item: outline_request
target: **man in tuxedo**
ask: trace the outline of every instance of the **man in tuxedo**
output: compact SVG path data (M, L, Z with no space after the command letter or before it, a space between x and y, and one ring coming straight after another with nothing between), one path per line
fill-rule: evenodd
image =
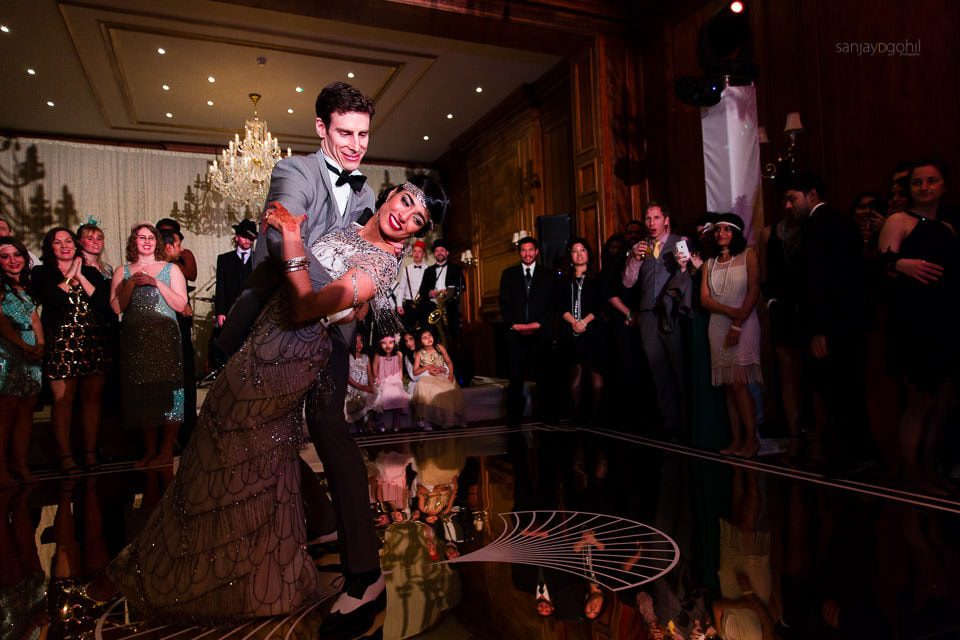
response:
M345 577L343 590L321 625L321 637L350 637L356 627L365 629L385 603L385 585L379 566L378 544L369 507L366 469L357 444L350 435L343 411L349 367L347 344L353 339L355 324L331 326L332 350L327 366L334 388L327 402L314 402L308 397L306 419L311 438L322 462L330 492L341 561ZM309 249L319 237L348 227L376 203L373 191L357 169L367 149L374 103L349 83L335 82L325 87L317 97L315 126L321 149L312 155L283 158L274 167L266 203L278 202L296 215L307 214L301 230L314 289L320 289L332 280ZM254 270L223 327L219 344L228 355L238 349L266 299L282 284L282 251L280 234L273 229L261 229L254 251ZM315 476L304 463L305 506L320 509L320 519L327 523L333 518L315 501L323 501L324 492L314 490ZM319 384L311 392L311 397L321 393Z
M235 232L234 241L234 250L218 255L216 266L216 280L214 300L214 319L209 352L210 367L216 371L225 364L226 359L217 346L220 330L224 323L231 307L244 289L253 267L253 244L257 237L257 228L253 220L246 219L233 226Z
M244 288L247 279L252 271L253 263L253 246L257 236L257 228L253 220L245 219L233 227L235 232L234 243L234 250L218 255L216 270L216 284L214 302L214 308L216 328L223 327L228 312Z
M408 330L413 330L419 322L416 305L424 275L428 268L425 261L426 251L426 244L421 240L417 240L413 245L411 256L413 260L412 264L407 264L401 268L398 282L394 289L394 296L397 307L397 312L401 317L404 327Z
M631 247L623 272L622 283L629 293L631 311L636 314L636 325L640 334L640 342L648 364L656 397L655 401L665 436L675 439L680 436L682 421L682 384L684 379L683 358L683 329L675 323L682 312L682 305L676 305L685 289L686 296L692 295L690 277L686 270L689 254L675 252L677 242L684 238L669 231L670 212L663 203L652 201L645 207L644 222L648 236Z
M520 264L505 269L501 275L499 290L500 311L506 328L506 340L508 380L507 401L507 424L511 427L519 426L523 414L525 403L523 392L525 374L528 367L533 365L542 406L543 396L548 385L549 346L551 337L551 315L553 281L548 270L537 263L539 244L533 237L524 237L518 241Z
M433 243L432 249L436 263L425 270L419 289L420 302L418 306L421 316L421 326L427 327L429 314L437 308L437 296L442 292L447 292L444 306L447 320L446 331L450 344L444 345L450 350L456 350L459 345L460 311L459 307L461 294L465 291L465 281L462 269L459 265L449 263L449 247L445 240L439 239Z
M800 309L801 329L807 342L807 377L814 391L814 411L816 434L823 443L827 462L833 470L842 472L854 469L873 452L866 414L865 388L866 332L871 323L862 255L862 239L853 217L844 215L826 203L826 186L817 174L807 173L787 180L784 186L785 207L790 214L802 218L800 248L801 292Z

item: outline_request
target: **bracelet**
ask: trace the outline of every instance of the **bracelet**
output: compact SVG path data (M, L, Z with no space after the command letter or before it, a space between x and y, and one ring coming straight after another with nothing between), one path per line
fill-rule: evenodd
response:
M737 332L741 332L742 330L741 326L731 325L730 330Z
M285 261L284 265L288 270L293 267L297 267L301 266L301 265L305 267L309 265L309 258L305 255L291 258Z
M299 271L307 270L310 266L307 264L297 264L293 265L285 266L284 271L287 273L293 273Z
M353 298L351 306L355 308L359 306L359 292L357 282L357 274L355 270L351 276L351 280L353 291Z

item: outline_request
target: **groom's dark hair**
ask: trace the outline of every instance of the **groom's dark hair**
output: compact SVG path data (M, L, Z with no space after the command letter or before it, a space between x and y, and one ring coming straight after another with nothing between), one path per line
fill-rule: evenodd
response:
M350 113L355 112L368 114L372 120L375 111L373 101L356 88L346 83L338 81L330 84L323 88L317 97L315 105L316 116L323 121L325 126L329 127L332 113Z

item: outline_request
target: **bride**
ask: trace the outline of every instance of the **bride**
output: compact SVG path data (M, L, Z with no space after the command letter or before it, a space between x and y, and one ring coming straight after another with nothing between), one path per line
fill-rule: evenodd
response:
M302 414L304 399L313 382L325 380L324 368L332 348L325 324L351 318L354 310L369 301L376 321L389 321L393 303L389 295L399 270L394 246L414 235L421 235L441 221L448 201L439 182L420 174L390 192L376 214L363 226L334 232L319 239L309 250L329 274L331 282L317 292L312 288L300 228L304 216L295 216L276 203L269 205L263 222L281 231L286 289L274 295L261 312L248 339L217 378L204 403L195 432L184 451L175 478L139 536L108 566L108 575L134 608L150 619L176 623L233 623L236 619L288 613L315 597L319 588L316 567L308 554L297 456L302 445Z

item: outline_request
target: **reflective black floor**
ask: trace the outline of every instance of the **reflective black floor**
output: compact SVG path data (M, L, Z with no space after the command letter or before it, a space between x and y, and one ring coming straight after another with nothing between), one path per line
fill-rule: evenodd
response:
M959 638L960 626L960 501L791 470L770 462L741 460L612 431L529 425L513 432L496 426L441 432L366 436L359 439L370 461L371 511L383 538L382 567L389 574L383 628L368 637L399 638L696 638L719 632L722 638ZM75 478L46 477L38 484L0 492L0 582L1 638L315 638L329 599L282 618L241 622L233 629L155 628L131 618L122 599L99 604L86 596L85 588L140 527L172 478L172 468L135 471L126 462ZM338 563L334 547L317 545L310 549L321 569ZM329 570L330 595L337 590L339 575Z

